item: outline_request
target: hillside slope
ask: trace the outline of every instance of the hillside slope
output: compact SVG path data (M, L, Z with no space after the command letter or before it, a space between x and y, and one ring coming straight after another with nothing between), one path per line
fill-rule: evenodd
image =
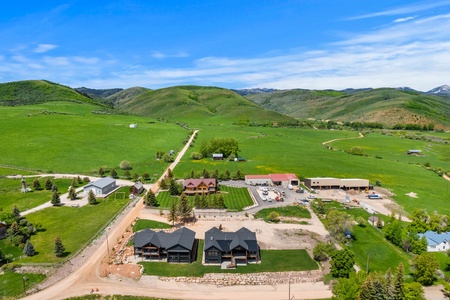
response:
M14 106L35 104L48 102L51 101L64 101L94 103L93 100L68 87L57 84L49 81L41 80L29 80L25 81L21 81L5 83L0 84L0 105Z
M135 95L127 98L115 98L116 107L125 111L144 116L167 119L173 121L177 121L201 123L240 123L244 124L253 123L263 124L272 123L296 123L295 119L279 113L267 110L235 93L227 89L212 87L188 86L178 86L154 90L138 90ZM127 89L112 96L129 95Z
M381 88L355 92L351 94L335 91L290 90L278 91L267 93L248 95L247 98L265 108L277 111L299 119L311 118L327 120L358 122L379 122L389 126L410 123L423 125L431 123L436 124L438 128L448 128L450 124L450 101L448 97L431 96L416 92L386 88Z

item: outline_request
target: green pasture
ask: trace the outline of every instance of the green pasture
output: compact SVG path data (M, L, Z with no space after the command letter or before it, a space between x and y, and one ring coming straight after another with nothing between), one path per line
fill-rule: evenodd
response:
M255 213L254 217L257 218L261 218L265 220L266 220L268 215L272 212L276 212L282 217L286 217L302 219L310 219L311 215L309 211L305 208L301 206L297 205L290 205L292 206L288 206L273 208L269 208L263 209Z
M139 173L160 174L168 165L154 158L157 151L169 152L171 150L179 151L183 146L183 141L188 136L189 132L177 125L157 121L153 119L128 115L113 115L108 112L102 112L99 106L56 101L42 104L12 107L0 107L0 126L4 143L0 147L0 164L38 170L42 173L58 173L91 174L96 172L102 166L116 169L120 177L124 173L119 168L120 161L129 160L133 168L130 173ZM137 128L129 128L130 123L137 123ZM99 114L92 113L100 110ZM13 169L12 173L19 173Z
M133 232L136 232L147 228L154 229L168 229L173 227L170 224L156 221L152 220L143 219L139 219L133 227Z
M43 281L46 277L45 275L41 274L25 273L23 274L11 272L6 272L0 276L0 299L9 299L18 297L24 295L24 284L25 286L25 290L27 290L38 283Z
M240 188L224 186L220 186L220 191L223 196L225 205L228 211L241 211L245 207L253 205L253 202L246 188ZM171 196L168 191L160 191L157 196L157 202L159 206L158 208L169 209L173 200L178 203L178 196ZM194 203L194 196L188 196L189 202L192 207ZM212 195L208 197L213 197Z
M213 138L233 137L238 140L240 151L239 156L246 157L246 162L213 161L210 157L197 161L191 160L189 154L185 155L180 163L174 171L176 177L187 177L193 168L197 173L204 169L211 172L217 169L221 174L228 169L232 175L239 169L243 174L294 173L299 176L312 177L362 178L369 179L373 185L379 179L384 187L389 189L395 194L394 199L409 212L418 207L425 208L431 211L436 209L441 213L450 214L450 207L448 203L450 196L450 183L435 173L425 168L420 164L410 163L405 159L416 159L413 157L401 159L389 159L383 147L398 148L402 155L410 148L415 148L411 141L396 137L390 137L372 133L361 139L356 131L321 130L290 128L277 128L226 126L209 126L199 131L196 144L189 150L198 152L202 141L207 141ZM450 151L449 145L444 143L436 144L431 143L433 151L437 153L434 160L430 151L430 164L443 167L448 166ZM376 158L376 150L370 156L356 156L335 149L343 149L364 144L366 148L380 149L382 159ZM321 143L339 138L354 138L334 142L330 144L335 150L326 149ZM440 133L441 139L450 139L449 133ZM416 192L419 198L412 198L406 195L411 192Z
M6 212L11 212L14 206L17 206L21 212L31 209L51 200L52 196L52 192L49 190L45 190L45 182L48 177L39 178L39 179L42 190L36 190L26 193L21 193L21 179L0 178L0 207ZM50 178L53 183L57 185L60 194L66 193L73 179L58 179ZM33 189L33 184L34 178L24 178L27 187Z
M36 256L24 257L18 261L21 263L54 263L61 262L67 256L74 254L93 239L104 227L128 202L128 198L114 200L111 195L110 199L99 200L99 203L95 205L88 205L76 208L64 206L47 208L27 215L27 219L29 222L42 224L42 229L34 235L30 239L36 250ZM65 257L57 258L53 252L55 236L60 236L66 251Z
M202 265L202 261L204 244L204 240L199 240L197 252L197 259L193 263L187 264L172 264L165 262L140 262L144 267L144 274L149 275L165 276L174 277L181 276L200 277L207 273L239 273L278 272L313 270L318 269L317 263L310 257L306 250L261 250L261 264L250 264L246 266L240 266L233 270L221 270L219 266L206 266Z

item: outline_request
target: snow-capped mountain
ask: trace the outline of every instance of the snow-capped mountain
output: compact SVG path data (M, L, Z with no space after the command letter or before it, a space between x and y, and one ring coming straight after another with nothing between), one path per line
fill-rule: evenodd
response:
M438 87L437 87L427 92L426 93L426 94L443 95L450 95L450 86L448 85L443 85Z

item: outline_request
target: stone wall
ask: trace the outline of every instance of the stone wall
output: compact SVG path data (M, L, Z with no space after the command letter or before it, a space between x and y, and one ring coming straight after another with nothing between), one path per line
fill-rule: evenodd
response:
M212 284L221 286L242 285L269 285L286 284L290 281L291 283L314 282L323 281L322 271L318 270L314 270L312 271L284 272L269 272L245 274L229 273L210 273L206 274L202 277L159 277L159 279L163 281L184 282L189 283Z

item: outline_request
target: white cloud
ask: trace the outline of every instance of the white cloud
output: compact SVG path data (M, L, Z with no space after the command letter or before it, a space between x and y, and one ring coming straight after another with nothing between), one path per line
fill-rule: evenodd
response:
M410 17L399 18L394 20L393 22L396 23L400 23L412 20L416 18L415 16L408 16Z
M189 55L188 53L183 51L177 52L174 54L169 54L156 51L151 54L151 57L157 59L174 58L182 58L189 57Z
M58 47L57 45L51 44L39 44L33 51L36 53L44 53L54 49Z
M358 16L350 18L350 20L354 20L370 18L384 16L391 16L404 14L408 14L416 12L423 11L439 7L450 5L450 0L440 0L442 1L419 2L408 5L377 12Z

